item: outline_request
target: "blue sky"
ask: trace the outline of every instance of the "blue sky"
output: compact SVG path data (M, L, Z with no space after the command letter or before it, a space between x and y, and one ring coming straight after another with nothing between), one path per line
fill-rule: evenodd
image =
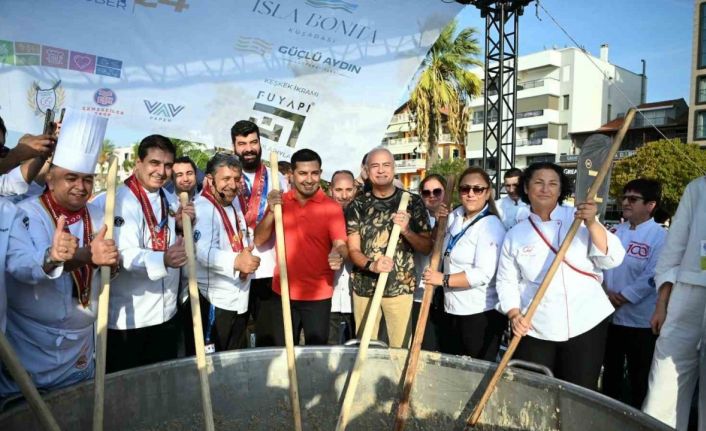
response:
M597 57L601 43L609 43L609 62L638 73L642 72L640 59L646 59L648 81L647 102L683 98L688 102L691 61L691 44L694 0L541 0L542 4L578 43ZM524 16L520 17L519 48L521 55L557 47L574 45L540 8L538 20L535 14L536 10L534 1L525 10ZM479 43L483 44L484 32L484 21L475 7L468 6L459 15L459 25L464 27L471 26L479 30Z

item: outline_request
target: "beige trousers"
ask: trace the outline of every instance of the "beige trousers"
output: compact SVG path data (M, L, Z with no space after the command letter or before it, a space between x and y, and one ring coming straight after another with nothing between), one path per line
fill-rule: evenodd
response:
M377 318L375 322L372 334L372 339L377 339L381 317L384 314L390 347L396 348L403 347L408 347L411 336L411 312L413 300L413 294L406 294L393 297L383 297L381 304L382 313L378 312ZM367 321L370 305L372 298L359 296L353 291L353 309L358 339L362 335L363 329L363 322Z

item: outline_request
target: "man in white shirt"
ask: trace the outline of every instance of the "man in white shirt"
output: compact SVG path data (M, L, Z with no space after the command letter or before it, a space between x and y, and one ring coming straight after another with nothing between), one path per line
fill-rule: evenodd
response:
M23 213L21 235L10 240L7 256L6 269L13 279L8 279L8 311L7 332L9 340L37 387L47 389L60 388L91 378L94 370L94 327L100 283L97 266L116 266L119 258L117 249L113 241L104 239L106 231L103 221L103 209L87 203L92 190L95 167L105 131L107 119L78 111L69 110L66 115L66 121L47 180L47 190L40 196L25 200L18 206ZM6 396L19 391L13 379L3 374L0 378L0 396ZM32 241L30 245L21 237L27 237Z
M526 219L529 214L529 209L527 204L520 199L519 183L522 173L521 169L513 168L505 172L504 177L504 188L507 195L495 201L495 204L501 219L506 228L509 229L522 220Z
M181 232L182 210L194 220L195 214L192 202L183 208L176 203L174 195L165 191L163 187L170 177L175 156L175 147L169 139L160 135L151 135L141 141L138 148L138 156L134 172L117 191L115 214L115 238L122 257L120 274L111 283L106 368L108 373L176 358L179 334L176 313L180 268L187 262L183 238L177 235Z
M706 361L703 334L703 318L706 305L706 198L706 176L694 180L686 187L671 225L663 248L655 269L655 284L658 289L658 297L651 328L659 335L656 344L649 377L648 393L643 406L644 412L679 430L687 430L690 407L697 380L706 383ZM706 384L699 384L699 430L706 430Z
M282 192L289 190L286 178L278 173L277 169L271 170L262 163L262 148L260 142L260 135L258 126L250 121L242 120L235 123L231 129L231 135L234 152L239 158L243 168L243 179L241 183L242 205L250 239L253 238L255 228L266 214L267 208L267 196L270 189L270 175L278 175ZM260 264L251 281L249 303L249 309L255 323L256 341L257 347L274 346L275 342L274 334L277 329L273 325L273 313L281 313L279 302L273 300L272 279L274 272L275 264L274 235L270 240L261 246L255 247L253 254L261 259Z
M626 251L626 255L621 265L613 269L604 271L604 283L608 297L615 309L608 331L604 361L603 392L607 395L631 405L636 408L640 408L647 392L647 384L656 338L650 327L650 320L655 308L657 294L654 282L656 263L667 233L652 217L660 201L661 185L658 181L646 179L638 179L628 182L623 189L622 204L623 216L627 221L615 227L612 231L620 240ZM627 386L624 377L626 363L630 392L627 398L623 396L623 389Z
M245 334L249 316L248 303L251 275L259 267L260 258L253 256L242 209L237 195L243 169L234 155L218 153L208 163L206 169L206 182L201 194L195 200L195 207L198 214L194 232L196 247L198 285L201 296L201 313L204 324L206 346L212 344L216 352L246 347Z
M349 282L352 263L346 259L340 269L334 273L334 287L329 325L329 345L342 344L348 340L356 337L355 322L352 312L352 302ZM335 171L332 176L329 191L330 196L345 210L356 195L355 179L353 173L347 170Z
M53 151L56 143L56 137L48 135L41 135L35 136L27 134L23 136L12 150L5 147L7 130L2 118L0 116L0 196L18 196L27 193L31 183L43 167L45 162Z

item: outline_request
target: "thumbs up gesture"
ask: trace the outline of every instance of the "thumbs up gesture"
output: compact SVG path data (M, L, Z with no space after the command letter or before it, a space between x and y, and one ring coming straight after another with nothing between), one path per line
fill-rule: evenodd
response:
M105 224L99 232L90 243L91 257L92 263L97 266L113 266L117 265L119 256L114 240L110 239L104 239L107 231L107 227Z
M253 247L254 246L250 245L238 254L236 257L234 264L235 269L245 274L249 274L254 272L258 268L260 264L260 257L254 256L252 253Z
M57 222L57 225L53 237L50 253L50 260L54 262L64 262L72 259L74 256L78 248L78 239L74 236L64 230L66 225L65 224L65 216L60 216Z
M186 263L187 259L186 251L183 237L178 237L175 243L167 249L167 250L164 254L164 262L167 267L176 268L180 268Z

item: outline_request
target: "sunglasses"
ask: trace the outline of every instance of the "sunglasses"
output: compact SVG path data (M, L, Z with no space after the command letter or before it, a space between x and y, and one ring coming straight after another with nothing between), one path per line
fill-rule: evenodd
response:
M423 197L428 198L432 196L432 195L437 198L441 197L443 193L443 189L439 188L436 188L432 190L424 189L421 193Z
M461 194L469 194L469 192L473 191L473 194L478 195L484 193L487 189L488 191L489 187L473 186L467 185L462 185L458 187Z
M627 201L632 204L638 202L639 200L643 200L644 202L644 197L631 195L624 195L626 196L622 196L622 201L628 200Z

